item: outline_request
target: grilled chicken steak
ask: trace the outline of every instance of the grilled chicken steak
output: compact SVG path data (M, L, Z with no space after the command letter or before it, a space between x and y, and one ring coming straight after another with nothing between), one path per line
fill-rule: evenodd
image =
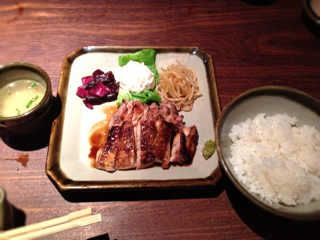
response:
M184 116L179 115L175 105L169 101L165 101L159 104L153 103L149 106L138 101L129 100L131 101L124 100L112 117L109 123L109 134L102 144L97 154L94 166L97 168L112 172L116 170L133 169L141 169L150 167L156 163L160 163L163 168L169 168L169 163L187 164L191 163L195 153L198 142L198 134L196 126L185 127L182 121Z

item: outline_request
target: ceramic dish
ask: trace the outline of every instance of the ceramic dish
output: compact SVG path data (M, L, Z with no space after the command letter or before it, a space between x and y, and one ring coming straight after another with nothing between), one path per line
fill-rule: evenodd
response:
M6 195L6 193L4 189L0 187L0 231L11 229L14 225L13 218L13 211L12 207L7 200ZM1 232L0 234L1 236Z
M216 127L216 142L221 164L227 175L238 189L251 201L262 208L274 214L284 217L293 219L306 220L320 219L320 201L315 201L305 206L301 206L290 207L279 204L275 204L271 205L266 201L262 199L257 195L249 192L247 187L239 181L235 174L233 167L229 160L231 156L230 147L232 143L228 135L233 125L244 121L248 118L253 119L258 113L266 113L266 116L273 116L276 114L282 114L286 113L290 116L294 116L298 119L297 126L300 127L304 125L314 126L320 132L320 101L317 99L299 90L286 87L270 86L266 86L250 90L240 95L227 104L220 114Z
M303 0L303 5L304 11L313 23L319 27L320 27L320 4L318 0Z
M214 126L220 111L212 58L195 47L180 48L176 47L149 47L156 50L156 66L158 71L177 61L193 68L196 72L203 96L195 101L194 109L189 112L182 112L186 126L196 124L199 134L199 142L193 162L190 166L178 167L171 167L167 170L157 167L139 170L119 171L111 173L93 168L89 157L90 149L87 134L93 125L104 117L99 110L99 106L94 106L94 110L89 110L76 95L77 88L81 83L81 77L91 75L97 68L105 71L115 69L118 65L118 56L144 49L144 47L85 47L68 55L64 61L58 92L62 102L62 110L60 116L54 121L49 147L46 168L47 174L60 191L87 190L93 189L97 190L131 188L160 187L201 186L214 185L219 178L221 173L219 167L218 156L216 152L208 161L203 158L201 151L206 141L215 138Z
M53 99L52 95L51 82L49 77L47 73L40 67L34 64L26 62L11 62L0 66L0 88L13 83L20 80L30 80L38 83L44 87L45 93L42 99L38 105L32 108L28 111L20 115L14 116L4 117L0 115L0 126L16 134L22 135L26 135L31 134L38 132L50 124L52 116L52 109Z

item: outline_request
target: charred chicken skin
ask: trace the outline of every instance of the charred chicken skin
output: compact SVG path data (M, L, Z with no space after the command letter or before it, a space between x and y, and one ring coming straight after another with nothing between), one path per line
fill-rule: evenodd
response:
M97 153L94 167L111 172L118 170L133 169L142 169L150 167L159 162L164 169L169 168L170 162L177 163L182 165L191 163L195 153L198 142L198 134L196 126L185 127L182 121L184 116L179 115L177 110L173 103L169 101L165 101L159 104L153 102L150 106L139 101L131 101L124 100L112 117L109 123L109 133L107 138L105 139Z

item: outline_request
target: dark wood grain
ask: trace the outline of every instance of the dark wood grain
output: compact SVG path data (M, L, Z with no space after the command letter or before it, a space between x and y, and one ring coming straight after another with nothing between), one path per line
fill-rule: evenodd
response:
M221 108L240 93L255 87L269 85L280 85L298 88L320 99L320 30L311 24L303 13L302 1L283 0L279 1L202 0L170 1L128 1L40 0L26 1L0 0L0 64L13 61L25 61L35 63L46 70L52 81L53 92L56 97L62 63L66 55L79 48L92 45L101 46L196 46L213 57ZM7 133L1 128L0 155L0 186L6 190L8 199L15 209L16 226L30 224L55 218L91 206L94 213L101 213L103 222L53 235L45 239L87 239L102 235L106 238L115 239L319 239L319 221L309 222L292 221L274 216L258 208L239 193L224 174L215 188L166 191L112 193L112 196L65 196L60 194L45 174L45 164L50 131L29 138L18 138Z

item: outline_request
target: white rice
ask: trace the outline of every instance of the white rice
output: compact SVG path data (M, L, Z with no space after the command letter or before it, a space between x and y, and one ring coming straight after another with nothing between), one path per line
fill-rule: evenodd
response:
M313 127L305 125L301 127L294 126L298 121L296 117L291 117L286 114L280 114L270 117L266 117L265 114L258 114L253 120L249 119L237 125L234 125L229 136L232 140L231 151L232 157L229 159L233 166L238 179L248 187L251 192L259 195L271 204L278 203L291 206L299 204L306 204L314 200L320 200L320 133Z

